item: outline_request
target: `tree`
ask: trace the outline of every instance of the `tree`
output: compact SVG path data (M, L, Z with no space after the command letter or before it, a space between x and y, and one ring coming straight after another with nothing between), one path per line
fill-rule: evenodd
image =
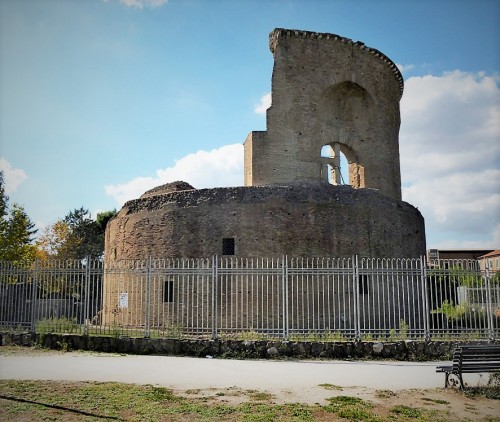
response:
M96 258L102 256L104 249L104 238L106 225L109 220L116 214L115 210L97 214L96 220L93 220L89 211L82 207L71 211L66 216L47 228L43 234L39 239L38 244L40 251L39 257L44 258L73 259L82 259L88 257Z
M71 252L75 246L71 245L69 225L62 220L58 220L54 224L47 226L37 240L37 258L42 259L54 258L65 259L72 259L73 257Z
M30 219L23 207L14 203L10 209L8 203L9 199L5 192L4 177L2 172L0 172L0 260L19 262L21 261L30 262L35 258L36 248L33 244L33 236L37 231L34 224Z

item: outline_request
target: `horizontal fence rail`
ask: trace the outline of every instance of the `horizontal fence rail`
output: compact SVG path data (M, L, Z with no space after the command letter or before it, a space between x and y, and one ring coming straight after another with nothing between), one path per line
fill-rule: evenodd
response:
M494 339L499 337L500 308L500 274L480 270L477 261L445 260L427 262L423 259L368 259L355 256L346 259L320 258L243 258L214 256L210 258L190 259L151 259L120 261L106 265L100 260L38 261L26 265L0 262L0 329L39 333L65 333L135 337L257 339L273 339L327 341L358 340L374 341L414 339Z

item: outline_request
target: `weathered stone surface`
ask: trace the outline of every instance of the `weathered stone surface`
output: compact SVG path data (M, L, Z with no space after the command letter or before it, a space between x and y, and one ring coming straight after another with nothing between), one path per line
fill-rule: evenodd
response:
M219 188L181 191L155 195L127 202L115 218L107 224L105 254L107 262L123 259L134 259L152 257L204 257L222 253L222 238L234 238L236 256L322 256L349 257L355 254L368 257L417 257L425 253L425 232L423 219L419 211L405 202L397 201L370 189L354 189L348 186L336 186L326 183L304 183L278 186Z
M277 357L279 354L279 352L277 348L273 346L268 349L267 350L267 355L270 357Z
M381 354L382 350L383 352L384 347L383 343L377 342L379 343L374 343L372 347L374 353L377 355Z
M42 336L29 333L6 333L0 333L0 344L5 345L33 346L38 344L51 349L76 350L89 350L105 352L117 352L135 354L176 355L183 356L241 358L286 358L290 357L311 358L351 359L356 358L364 359L381 358L414 361L445 359L450 359L453 349L460 344L499 344L499 342L476 341L466 342L452 341L448 342L440 341L433 342L415 341L407 341L376 343L370 342L320 342L256 341L192 340L110 337L48 334ZM381 352L377 354L373 351L380 348L380 344L384 345Z
M401 199L398 134L400 122L399 101L403 91L403 79L396 65L384 54L359 42L333 34L283 29L279 28L270 33L270 48L274 57L272 81L272 105L267 111L267 132L252 132L245 142L245 185L266 185L308 180L314 181L326 178L325 161L321 159L320 153L323 146L337 143L349 162L349 183L358 188L375 188L396 199Z
M188 183L181 181L176 181L159 186L149 190L144 193L140 198L144 198L162 194L176 192L189 190L193 190L195 188Z

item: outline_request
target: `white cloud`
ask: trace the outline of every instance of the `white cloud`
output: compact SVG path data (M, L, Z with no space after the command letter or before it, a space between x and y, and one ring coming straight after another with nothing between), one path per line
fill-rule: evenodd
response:
M152 177L138 177L123 184L105 186L106 194L114 198L118 206L122 206L126 201L137 198L147 190L166 183L177 181L185 181L197 188L202 188L232 186L241 186L243 181L243 146L239 144L233 144L209 151L202 150L184 157L176 161L174 166L156 171L156 175Z
M481 73L468 73L455 71L438 76L431 75L407 78L405 85L405 93L401 102L402 124L400 134L400 146L403 189L403 199L419 208L425 218L428 237L428 247L500 248L500 117L498 77ZM197 188L241 185L243 174L243 147L239 143L210 151L198 151L179 160L172 167L158 170L154 176L136 178L124 184L106 186L106 193L114 198L119 206L129 199L137 198L148 189L162 184L179 180L187 181ZM264 113L271 103L271 93L262 97L254 112Z
M11 164L6 160L0 156L0 171L3 171L4 175L5 189L5 193L9 194L16 191L19 185L23 183L27 179L27 175L23 169L17 169L13 168Z
M396 65L400 71L402 73L409 72L407 71L413 70L415 69L415 65L411 64L407 65L399 64L397 63Z
M454 71L438 76L411 77L405 83L405 92L401 104L401 114L402 122L400 134L401 167L403 186L403 198L419 208L426 220L427 233L455 233L465 240L450 239L428 244L431 247L478 247L500 247L500 241L498 233L500 225L500 107L498 101L500 92L497 82L497 76L489 76L483 73L469 73Z
M129 7L133 7L141 9L145 7L149 7L153 8L155 7L159 7L167 3L169 1L167 0L119 0L119 2ZM110 0L105 0L103 1L107 2Z
M259 104L255 106L254 111L255 113L260 114L265 114L267 110L271 105L272 101L272 96L271 92L270 92L261 97Z

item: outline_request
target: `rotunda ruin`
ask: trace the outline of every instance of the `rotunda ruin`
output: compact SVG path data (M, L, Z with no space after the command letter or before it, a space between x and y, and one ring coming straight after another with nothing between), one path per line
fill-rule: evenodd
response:
M150 190L137 199L127 202L106 228L105 258L107 262L148 257L204 257L216 255L255 256L311 256L418 257L425 253L425 233L423 217L415 207L401 200L401 187L398 136L400 123L399 101L403 92L403 79L395 64L382 53L361 43L333 34L281 29L274 29L270 35L270 48L274 58L272 81L272 105L267 111L267 131L250 132L244 144L244 187L197 189L183 182L176 182ZM341 155L346 159L348 169L342 172ZM342 185L342 173L348 173L348 184Z

